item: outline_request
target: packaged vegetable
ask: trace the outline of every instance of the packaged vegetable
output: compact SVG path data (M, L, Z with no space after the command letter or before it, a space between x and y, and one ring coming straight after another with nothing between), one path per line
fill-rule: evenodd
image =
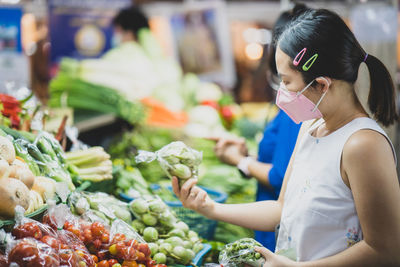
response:
M13 264L17 264L17 266L34 266L53 267L60 266L60 255L58 255L57 251L48 245L37 240L32 238L23 238L25 239L16 240L8 244L8 263L12 266Z
M84 235L85 231L89 226L89 223L84 222L73 216L67 205L63 204L56 205L52 200L49 204L48 212L43 219L43 223L46 223L56 231L57 238L56 240L49 238L42 241L59 247L58 251L60 258L60 262L61 266L95 266L94 260L86 246L86 242L92 241L85 238L90 238L86 235Z
M228 267L242 266L246 265L256 267L262 267L265 261L263 257L259 253L254 251L254 247L261 247L262 245L254 239L250 238L244 238L231 243L227 244L219 254L219 262L221 266Z
M187 179L193 178L197 179L198 175L198 168L202 160L202 153L191 148L187 146L182 142L178 141L169 144L165 146L159 150L155 152L151 152L139 150L139 152L135 159L137 163L145 162L149 163L157 159L160 165L167 175L167 176L171 178L174 176L178 177L180 186L182 186Z

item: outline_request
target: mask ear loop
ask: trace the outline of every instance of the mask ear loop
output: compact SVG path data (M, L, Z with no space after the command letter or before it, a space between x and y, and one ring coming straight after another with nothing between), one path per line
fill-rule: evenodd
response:
M323 94L319 100L316 104L312 111L313 112L315 112L319 105L322 101L328 91L327 89ZM324 79L328 82L328 86L330 86L330 84L329 80L328 80L324 77L319 77Z
M306 84L306 87L301 90L302 91L297 92L297 96L299 96L301 94L310 87L315 80L316 79L312 80L307 86Z

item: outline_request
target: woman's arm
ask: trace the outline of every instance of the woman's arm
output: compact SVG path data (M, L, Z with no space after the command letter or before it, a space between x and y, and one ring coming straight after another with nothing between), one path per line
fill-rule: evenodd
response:
M184 206L215 220L227 222L251 229L266 231L274 231L275 227L280 221L284 198L287 182L290 176L292 163L299 141L303 133L307 130L310 125L309 123L304 123L299 133L299 136L293 153L286 172L280 195L278 201L266 201L244 204L220 204L216 203L209 197L205 191L195 185L197 181L193 179L188 180L180 189L177 178L172 179L173 190Z

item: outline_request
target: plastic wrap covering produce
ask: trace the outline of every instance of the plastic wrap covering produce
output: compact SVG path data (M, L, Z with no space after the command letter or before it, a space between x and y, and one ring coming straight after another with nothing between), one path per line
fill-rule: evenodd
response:
M255 247L261 247L262 245L258 242L251 238L244 238L231 243L227 244L222 250L219 255L219 264L206 264L205 267L215 267L219 266L228 267L249 266L258 267L262 267L265 261L263 257L259 253L254 250Z
M69 197L68 202L73 213L87 217L91 221L100 221L109 225L117 218L122 220L127 223L131 223L132 219L129 209L128 204L119 200L112 196L105 193L99 192L95 193L83 192L73 192Z
M82 250L78 247L74 247L74 250L81 250L80 253L86 255L86 250L97 266L112 266L115 264L120 264L128 266L135 266L133 264L149 267L157 266L157 263L151 259L151 252L149 246L137 232L130 226L121 220L115 218L110 226L105 225L97 221L92 222L84 216L79 217L74 216L65 209L65 205L61 204L50 208L49 213L45 219L58 230L58 233L63 232L61 240L67 239L80 241L83 247ZM62 214L64 214L64 220L60 219Z
M135 159L137 163L144 162L151 162L157 159L160 165L168 176L171 178L174 176L178 177L180 185L183 185L185 181L191 178L198 179L198 168L202 160L202 153L191 148L187 146L182 142L177 141L169 144L165 146L159 150L155 152L139 151L139 152Z

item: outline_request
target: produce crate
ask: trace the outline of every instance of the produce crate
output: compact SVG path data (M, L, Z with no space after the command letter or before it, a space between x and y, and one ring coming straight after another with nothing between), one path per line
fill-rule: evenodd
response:
M211 220L191 210L184 207L180 201L169 201L163 200L176 214L178 218L186 223L190 228L192 230L196 232L203 238L209 240L213 238L217 225L217 221ZM224 203L228 197L225 193L210 189L209 188L201 187L202 189L206 191L211 198L218 203ZM161 188L158 184L154 184L150 186L154 193ZM120 197L125 200L130 201L134 199L121 193ZM172 192L172 186L166 187Z
M203 244L204 246L202 250L198 252L192 262L196 266L202 266L202 262L203 262L205 256L211 249L212 248L210 244Z

